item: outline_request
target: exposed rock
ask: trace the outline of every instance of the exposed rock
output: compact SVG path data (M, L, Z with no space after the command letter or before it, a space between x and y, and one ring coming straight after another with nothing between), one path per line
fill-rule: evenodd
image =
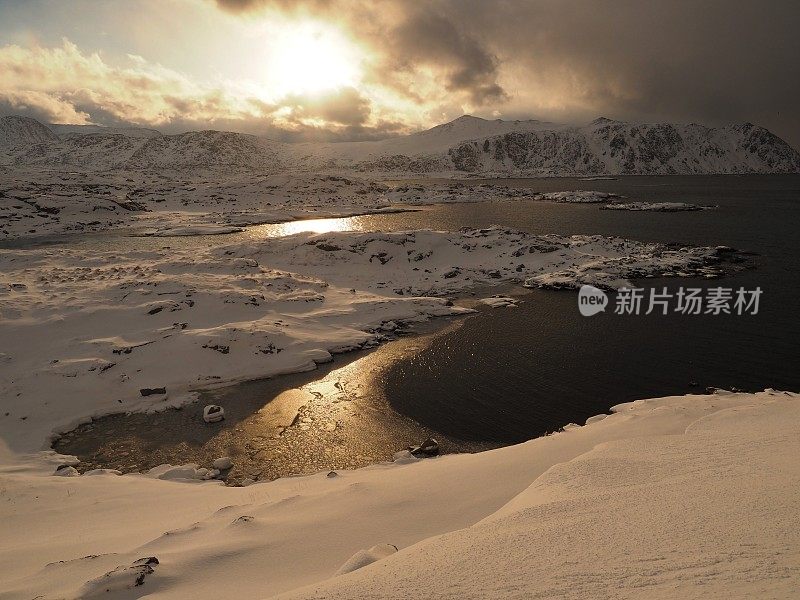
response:
M142 388L139 390L142 397L153 395L166 394L166 387L158 387L156 388Z
M408 448L412 455L419 457L427 457L434 456L439 454L439 444L434 438L428 438L421 444L417 446L412 446Z
M221 471L233 468L233 461L228 457L220 457L213 461L212 465L216 469Z

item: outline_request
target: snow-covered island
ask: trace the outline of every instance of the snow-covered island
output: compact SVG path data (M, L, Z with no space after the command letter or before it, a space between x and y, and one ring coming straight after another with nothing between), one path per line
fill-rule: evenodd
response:
M536 195L534 199L561 203L606 203L620 197L617 194L593 191L580 191L554 192L545 193Z
M679 202L617 202L607 204L601 207L601 210L610 210L629 211L636 212L640 211L661 212L686 212L706 210L716 208L712 206L703 206L689 203Z

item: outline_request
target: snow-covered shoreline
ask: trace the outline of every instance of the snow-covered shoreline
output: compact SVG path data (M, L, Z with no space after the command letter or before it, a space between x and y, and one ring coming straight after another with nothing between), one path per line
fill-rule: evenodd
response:
M92 249L44 248L0 251L3 278L0 305L5 320L0 328L0 392L7 398L5 419L0 420L0 434L13 449L30 452L55 435L93 417L109 413L161 409L192 401L195 389L308 369L338 353L375 343L400 324L465 312L447 300L448 296L478 285L516 282L531 287L572 288L584 283L612 289L627 284L629 278L672 274L710 276L719 273L717 248L679 248L599 236L538 236L502 228L464 229L459 232L416 231L385 233L355 232L309 233L224 246L99 253ZM145 395L140 390L166 387L166 393Z
M545 192L499 183L473 182L463 179L436 180L432 178L411 182L382 182L372 174L341 175L301 173L274 175L250 173L209 174L202 171L186 171L167 174L142 171L122 171L106 174L19 169L7 177L0 186L0 243L45 240L49 237L113 231L132 235L153 236L219 235L236 232L253 225L276 224L313 219L340 218L421 210L435 204L470 203L498 200L538 201L579 204L598 204L612 208L623 205L632 209L647 209L647 203L621 203L619 194L592 190Z
M245 174L219 174L209 179L206 172L184 172L167 175L136 171L124 171L99 175L94 173L20 170L8 177L0 187L0 241L114 230L128 230L139 235L196 235L208 234L208 230L221 233L252 225L283 223L307 219L344 217L413 210L422 205L451 201L467 201L469 192L486 197L470 187L459 194L450 185L440 184L424 187L390 187L370 179L310 174L277 175Z

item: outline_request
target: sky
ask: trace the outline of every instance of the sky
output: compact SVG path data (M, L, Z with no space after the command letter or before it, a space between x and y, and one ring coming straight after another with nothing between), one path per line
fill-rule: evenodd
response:
M666 2L643 0L47 0L0 0L0 114L23 114L48 122L154 127L166 132L213 128L260 134L287 140L379 139L429 127L468 113L485 118L530 119L581 125L599 116L631 121L697 122L712 125L749 121L763 126L800 148L800 2L793 0L673 0Z

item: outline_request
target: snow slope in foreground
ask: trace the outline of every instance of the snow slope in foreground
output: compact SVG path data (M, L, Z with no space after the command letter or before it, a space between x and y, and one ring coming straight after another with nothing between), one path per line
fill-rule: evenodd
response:
M790 598L800 584L800 531L794 526L800 505L800 406L796 394L772 392L674 397L619 405L609 417L590 419L591 424L495 451L379 465L330 477L321 474L229 489L215 483L170 482L140 476L90 475L67 478L50 475L58 458L46 455L16 456L0 451L2 482L0 557L0 597L10 599L101 598L116 600L149 597L199 600L205 598L267 598L283 592L292 598L439 598L623 597L630 598Z

